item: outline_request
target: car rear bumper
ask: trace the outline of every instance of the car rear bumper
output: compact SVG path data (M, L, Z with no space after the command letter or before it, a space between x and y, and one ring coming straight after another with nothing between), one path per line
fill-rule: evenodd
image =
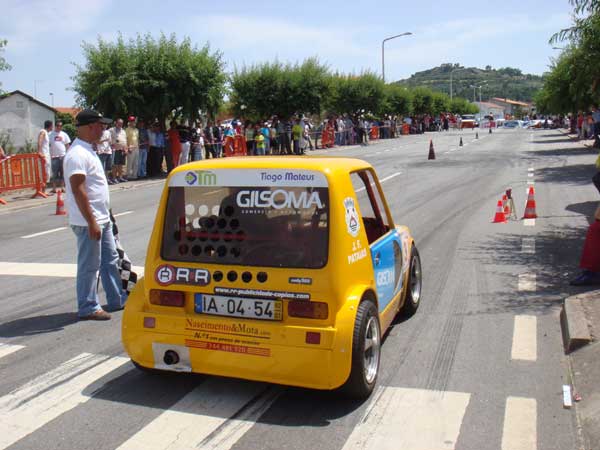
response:
M125 349L133 361L144 367L164 370L201 373L319 389L335 389L346 381L350 372L352 349L352 327L317 327L284 325L280 322L245 320L207 316L201 314L185 315L147 313L143 311L140 289L136 289L129 298L123 317L122 338ZM179 361L175 364L166 364L165 357L168 351L175 352ZM307 333L311 333L313 339L318 333L319 343L308 343ZM155 323L154 328L144 327L145 320L152 319Z

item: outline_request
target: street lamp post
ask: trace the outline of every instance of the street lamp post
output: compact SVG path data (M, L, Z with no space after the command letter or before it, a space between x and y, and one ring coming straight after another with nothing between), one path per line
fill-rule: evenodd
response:
M51 98L51 106L54 107L54 95L51 91L49 94Z
M387 38L382 41L382 77L384 84L385 82L385 72L384 53L384 48L385 42L393 39L398 38L403 36L412 35L412 32L406 32L401 34L393 36Z
M37 98L37 84L42 82L45 80L34 80L34 98L38 99Z

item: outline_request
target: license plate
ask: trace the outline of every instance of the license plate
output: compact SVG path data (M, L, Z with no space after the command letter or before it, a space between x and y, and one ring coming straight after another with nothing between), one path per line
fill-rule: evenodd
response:
M251 299L196 293L194 302L195 306L195 312L205 314L266 320L282 320L282 300Z

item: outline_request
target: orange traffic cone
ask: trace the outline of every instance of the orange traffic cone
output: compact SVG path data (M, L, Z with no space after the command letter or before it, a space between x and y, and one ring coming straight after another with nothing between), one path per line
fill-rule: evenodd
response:
M463 141L461 136L460 139L459 146L463 146Z
M478 132L476 132L475 139L478 139Z
M532 185L529 189L528 198L526 203L525 212L523 218L524 219L530 219L537 218L536 209L536 204L534 196L534 189Z
M62 190L58 189L57 194L56 211L55 215L66 215L65 206L62 196Z
M493 223L506 223L506 219L503 208L502 204L502 200L499 200L497 204L497 208L496 213L492 222Z
M428 160L434 160L436 159L435 156L434 148L432 140L430 140L430 144L429 151Z

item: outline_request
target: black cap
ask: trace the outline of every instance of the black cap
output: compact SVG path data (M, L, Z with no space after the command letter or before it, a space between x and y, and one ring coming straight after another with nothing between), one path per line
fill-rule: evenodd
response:
M104 124L108 124L112 123L112 119L106 118L100 113L94 110L90 109L85 109L77 114L76 119L76 126L83 126L95 123L100 122Z

